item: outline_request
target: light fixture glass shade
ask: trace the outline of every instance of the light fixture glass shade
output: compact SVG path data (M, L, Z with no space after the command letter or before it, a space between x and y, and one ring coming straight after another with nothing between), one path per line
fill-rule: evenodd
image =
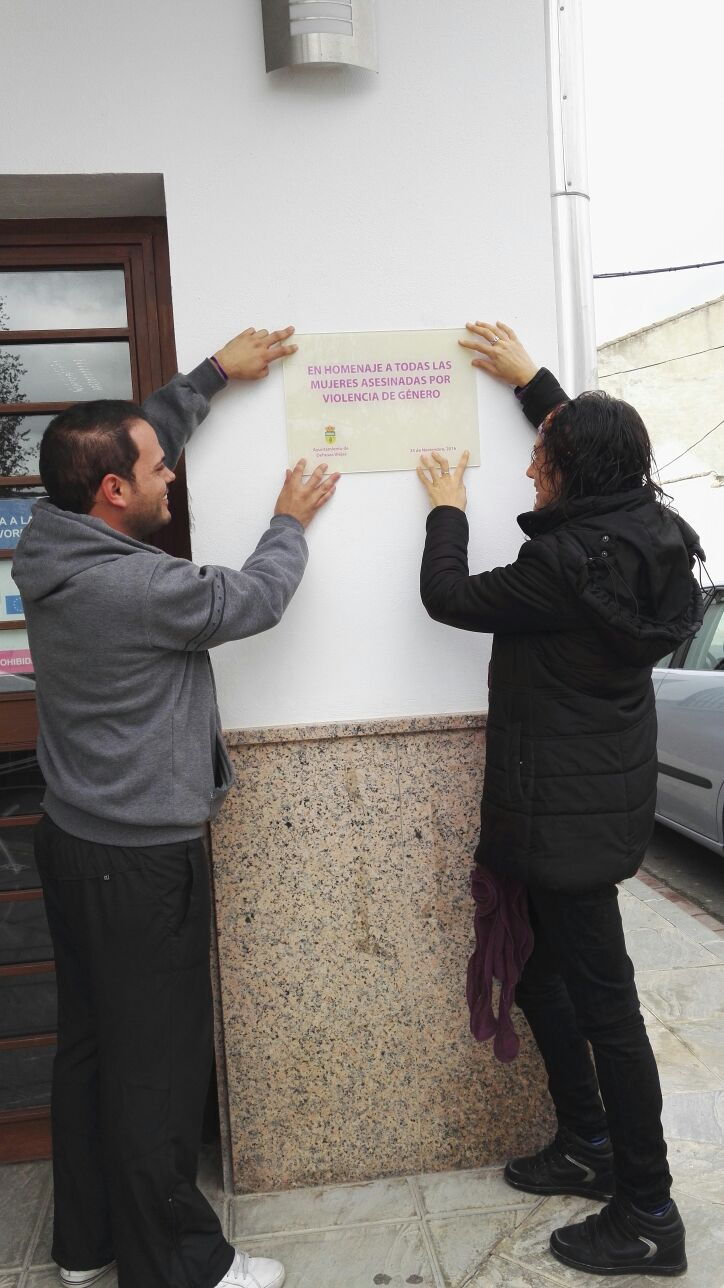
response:
M290 66L322 64L358 66L375 72L378 68L374 0L262 0L267 72Z

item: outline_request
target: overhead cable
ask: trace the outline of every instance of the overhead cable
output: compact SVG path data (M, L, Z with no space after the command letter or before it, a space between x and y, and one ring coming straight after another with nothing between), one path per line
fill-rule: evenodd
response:
M659 475L697 446L717 430L724 425L724 418L716 425L682 452L671 460L661 467L657 467L657 471Z
M724 260L697 263L640 270L632 270L617 272L598 273L593 275L594 280L600 280L675 272L724 265Z
M712 346L702 350L682 355L676 355L639 366L599 375L600 380L644 370L666 364L724 349L724 344ZM617 341L607 342L608 343L617 343ZM603 345L602 348L607 346Z

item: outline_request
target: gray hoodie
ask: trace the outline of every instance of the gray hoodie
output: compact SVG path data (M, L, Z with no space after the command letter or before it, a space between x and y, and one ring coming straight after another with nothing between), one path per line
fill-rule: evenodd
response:
M301 523L289 516L276 516L241 570L209 565L200 567L110 529L102 520L61 510L46 500L38 500L17 548L12 572L22 596L37 683L39 733L37 755L47 786L44 806L53 820L69 833L97 843L144 846L197 837L219 809L234 777L223 741L208 649L276 626L303 576L308 553ZM208 412L208 399L224 382L208 361L187 376L177 376L143 405L153 427L172 467L192 431Z

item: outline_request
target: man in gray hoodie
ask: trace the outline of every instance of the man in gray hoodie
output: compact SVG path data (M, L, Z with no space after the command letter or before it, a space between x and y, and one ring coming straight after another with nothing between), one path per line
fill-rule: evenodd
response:
M321 466L304 482L302 461L287 475L268 529L241 570L192 563L169 556L147 542L169 520L168 487L184 444L208 412L210 398L230 379L255 379L267 374L270 363L294 351L288 329L272 332L247 330L186 376L179 375L140 406L107 400L73 406L50 422L41 445L40 472L49 498L38 501L16 552L13 573L22 597L37 683L39 763L46 781L45 816L36 833L36 853L55 950L59 1013L52 1100L55 1206L53 1252L64 1284L89 1286L117 1259L119 1288L280 1288L285 1274L279 1262L238 1253L224 1238L217 1217L195 1185L201 1124L211 1065L212 1029L209 971L210 895L204 835L232 783L231 765L223 742L208 649L276 626L302 577L308 556L303 530L334 491L338 474L327 479Z

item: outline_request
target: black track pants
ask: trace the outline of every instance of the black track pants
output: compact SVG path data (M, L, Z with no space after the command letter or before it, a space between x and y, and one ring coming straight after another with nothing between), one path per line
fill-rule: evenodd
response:
M36 830L36 854L55 951L58 991L58 1048L53 1075L52 1114L55 1215L52 1257L70 1271L92 1269L117 1258L119 1288L212 1288L223 1278L234 1257L214 1212L195 1184L202 1119L212 1061L212 1015L209 970L210 901L207 859L202 839L142 848L107 846L84 841L63 832L46 816Z
M534 948L519 982L515 997L527 1019L545 1063L559 1123L590 1140L600 1133L610 1133L618 1193L645 1207L654 1208L667 1202L672 1184L661 1123L662 1098L657 1066L642 1018L632 965L626 950L616 887L611 885L582 895L529 889L530 920L534 931Z

